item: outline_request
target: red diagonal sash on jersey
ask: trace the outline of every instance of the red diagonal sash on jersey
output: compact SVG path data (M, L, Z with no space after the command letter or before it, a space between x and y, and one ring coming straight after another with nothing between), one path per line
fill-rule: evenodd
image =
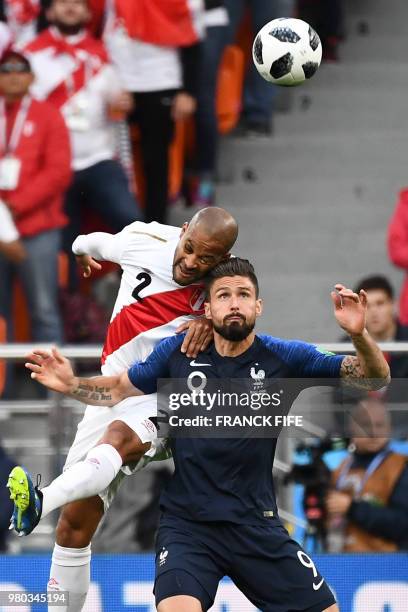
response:
M198 316L203 314L202 288L195 285L144 297L141 301L125 306L116 316L109 326L106 340L102 355L102 364L104 364L108 356L142 332L164 325L179 317L193 314Z

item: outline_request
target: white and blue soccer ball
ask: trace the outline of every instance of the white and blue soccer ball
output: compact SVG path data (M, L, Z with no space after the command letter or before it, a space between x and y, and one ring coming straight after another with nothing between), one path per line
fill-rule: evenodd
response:
M294 18L277 18L264 25L255 38L252 50L254 63L260 75L269 82L283 86L296 86L311 78L319 68L322 56L322 46L319 36L311 26L302 20Z

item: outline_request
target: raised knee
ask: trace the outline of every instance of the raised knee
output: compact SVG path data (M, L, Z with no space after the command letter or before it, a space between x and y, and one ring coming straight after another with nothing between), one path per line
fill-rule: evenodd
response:
M137 436L126 424L120 421L113 421L108 427L101 441L101 443L109 444L115 448L118 452L122 449Z

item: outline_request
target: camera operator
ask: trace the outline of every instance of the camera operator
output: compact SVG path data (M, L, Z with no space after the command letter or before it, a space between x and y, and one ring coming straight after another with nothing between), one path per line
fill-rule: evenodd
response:
M408 549L408 478L407 457L393 452L389 446L391 430L390 417L383 402L376 398L370 397L359 402L350 418L350 430L352 442L349 454L337 469L332 474L332 488L326 498L326 507L328 519L328 535L329 551L366 552L387 552Z

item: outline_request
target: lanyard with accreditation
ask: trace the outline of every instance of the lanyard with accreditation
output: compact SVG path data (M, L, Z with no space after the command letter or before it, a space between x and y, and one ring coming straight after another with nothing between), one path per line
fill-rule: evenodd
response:
M21 102L10 136L8 143L7 140L7 120L4 99L0 100L0 140L2 155L0 162L0 189L7 190L12 190L16 189L18 185L21 167L21 160L14 154L18 146L27 117L31 103L31 97L27 94Z
M366 483L370 476L374 473L384 460L389 454L390 450L387 448L375 456L370 463L367 468L364 475L359 483L355 489L355 494L357 498L361 493ZM342 490L345 486L347 481L347 477L349 473L353 460L353 456L350 456L346 461L342 469L338 479L336 488Z

